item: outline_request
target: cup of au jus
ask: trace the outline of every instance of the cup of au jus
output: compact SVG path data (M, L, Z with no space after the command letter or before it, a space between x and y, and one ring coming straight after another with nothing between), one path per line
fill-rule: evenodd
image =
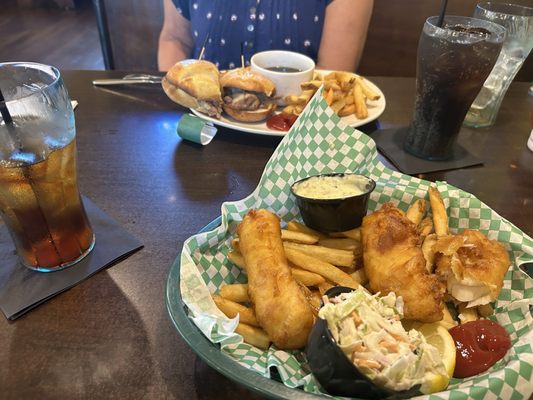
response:
M311 228L323 232L340 232L352 229L361 225L363 217L366 215L370 193L375 189L376 184L374 180L366 176L354 173L332 173L307 177L294 183L291 187L291 191L294 195L304 223Z
M301 92L300 84L304 82L312 80L315 64L312 59L302 54L289 51L279 50L270 50L254 54L251 59L251 69L273 81L276 87L275 95L278 100L279 105L285 105L284 98L289 95L299 95Z

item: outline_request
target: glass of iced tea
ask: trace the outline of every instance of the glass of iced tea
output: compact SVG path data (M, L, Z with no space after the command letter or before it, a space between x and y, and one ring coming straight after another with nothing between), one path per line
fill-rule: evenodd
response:
M33 63L2 63L0 67L0 89L4 99L0 119L0 210L2 218L10 233L22 264L31 269L45 272L59 270L73 265L86 256L94 247L95 237L79 194L77 180L75 124L73 111L69 97L58 70L50 66Z
M473 18L456 16L446 16L441 27L437 26L438 17L431 17L426 20L420 37L417 54L416 95L414 115L404 143L404 150L420 158L432 160L445 160L453 157L453 147L468 109L479 92L496 61L500 52L505 35L505 28L493 22Z

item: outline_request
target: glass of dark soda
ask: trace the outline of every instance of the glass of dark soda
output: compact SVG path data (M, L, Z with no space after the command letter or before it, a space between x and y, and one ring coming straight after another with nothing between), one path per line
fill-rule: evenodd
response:
M468 17L454 16L446 16L441 27L437 26L438 16L427 18L420 37L417 54L416 95L414 116L404 142L404 150L417 157L430 160L446 160L453 157L453 148L466 113L492 69L499 55L505 36L505 28L492 22Z
M33 63L0 63L0 88L3 98L0 122L0 214L11 235L21 263L31 269L44 272L59 270L74 265L93 249L95 237L79 193L77 180L75 123L72 105L58 70L50 66Z

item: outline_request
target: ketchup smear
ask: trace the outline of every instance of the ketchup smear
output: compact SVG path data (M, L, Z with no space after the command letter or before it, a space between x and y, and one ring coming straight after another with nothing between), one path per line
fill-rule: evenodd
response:
M449 331L456 344L456 364L454 372L454 377L459 378L469 377L485 371L503 357L511 346L510 337L506 330L498 324L489 320L478 320L465 323L452 328Z
M298 117L298 116L292 114L284 113L279 113L281 114L274 115L267 119L266 123L268 128L276 130L284 131L288 131L294 123Z

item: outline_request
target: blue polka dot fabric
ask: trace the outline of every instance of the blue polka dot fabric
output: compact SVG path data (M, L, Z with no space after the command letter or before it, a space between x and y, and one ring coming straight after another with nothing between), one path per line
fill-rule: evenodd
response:
M191 33L195 42L192 58L198 58L203 44L207 37L204 59L214 62L221 69L235 68L241 66L241 42L243 49L245 64L249 66L249 60L254 53L265 50L288 50L303 53L316 60L322 32L326 7L332 0L188 0L172 0L178 10L191 24Z

